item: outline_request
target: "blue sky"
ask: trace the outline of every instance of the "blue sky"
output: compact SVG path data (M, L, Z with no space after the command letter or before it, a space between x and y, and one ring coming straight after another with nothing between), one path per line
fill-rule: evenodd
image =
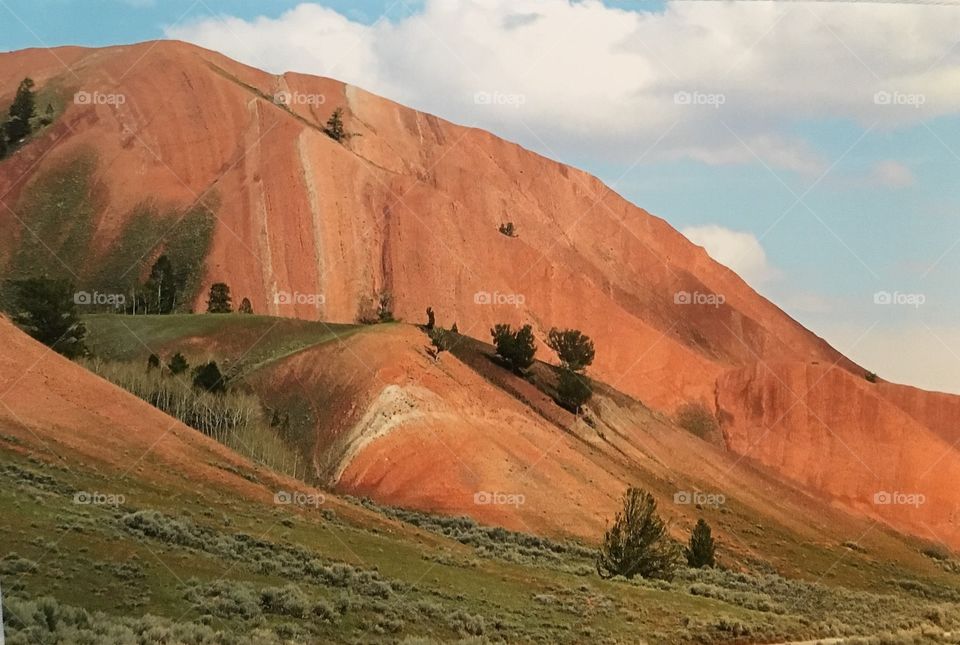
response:
M827 5L823 3L569 2L562 0L329 1L305 3L292 0L0 0L0 50L68 44L107 45L167 37L184 38L276 73L290 69L333 76L449 119L483 127L542 153L593 172L633 202L662 217L742 274L755 288L852 357L889 379L960 393L960 302L955 285L960 261L960 7ZM922 295L922 306L875 304L877 292ZM477 94L507 98L484 103Z

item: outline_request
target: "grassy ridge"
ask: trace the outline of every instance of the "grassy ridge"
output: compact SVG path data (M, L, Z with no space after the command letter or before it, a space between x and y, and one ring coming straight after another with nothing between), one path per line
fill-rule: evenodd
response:
M335 324L258 315L222 314L152 316L126 316L106 314L98 314L83 317L88 330L87 343L94 355L105 360L145 360L151 352L163 356L181 351L194 363L200 360L218 360L227 366L232 376L238 377L311 346L344 338L365 328L359 325Z

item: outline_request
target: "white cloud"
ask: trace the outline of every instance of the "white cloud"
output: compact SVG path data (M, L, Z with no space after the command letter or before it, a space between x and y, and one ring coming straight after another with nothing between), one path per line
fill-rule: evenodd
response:
M779 276L779 271L769 263L763 247L752 233L737 231L716 225L683 228L680 232L693 243L703 247L713 259L734 271L750 284L756 286L775 279Z
M895 160L883 160L875 164L872 169L871 176L873 183L886 188L904 188L912 186L915 182L915 178L909 167Z
M580 154L629 161L663 136L650 159L686 157L713 164L750 163L758 158L775 168L817 176L827 165L789 126L799 120L828 116L890 126L916 123L919 119L957 111L960 106L960 59L949 54L960 30L960 13L953 7L835 3L668 2L663 12L639 13L605 6L597 0L429 0L421 11L400 20L361 24L319 5L304 3L277 18L239 19L219 16L166 29L168 36L191 41L274 72L292 70L331 76L457 121L479 125L557 157ZM476 92L523 93L523 105L476 104Z

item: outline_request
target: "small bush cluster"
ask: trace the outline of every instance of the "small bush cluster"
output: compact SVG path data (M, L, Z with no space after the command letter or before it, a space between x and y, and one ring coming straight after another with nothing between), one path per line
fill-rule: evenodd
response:
M573 542L560 543L543 537L508 530L501 527L482 526L469 517L450 517L433 515L417 511L378 505L368 498L358 499L347 496L349 500L389 517L448 537L475 548L478 555L522 564L539 565L570 572L583 573L591 571L595 550Z
M224 378L214 362L208 363L195 370L192 381L176 377L190 368L184 356L178 353L169 360L168 369L175 377L168 376L161 370L146 370L133 363L86 360L81 362L86 368L189 426L206 434L257 462L276 470L297 476L296 466L300 461L271 425L270 420L257 397L235 389L227 389Z
M107 615L101 612L91 612L61 603L54 598L44 597L28 600L4 595L3 610L8 645L33 645L37 643L114 643L118 644L175 643L182 645L280 645L282 640L274 631L265 629L247 629L236 632L226 628L215 629L205 624L193 622L177 622L151 615L136 618Z
M676 412L675 417L675 421L678 426L686 430L692 434L702 439L707 439L715 435L718 431L719 427L716 418L704 404L697 402L689 402L680 406Z

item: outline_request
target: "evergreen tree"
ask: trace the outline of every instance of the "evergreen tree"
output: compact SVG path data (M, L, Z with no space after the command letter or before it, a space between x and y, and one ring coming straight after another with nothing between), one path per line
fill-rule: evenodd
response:
M557 390L557 403L578 415L581 408L592 396L592 388L588 378L584 375L567 368L560 368Z
M149 300L148 313L167 314L173 312L176 302L176 278L172 264L166 255L162 255L155 261L146 284Z
M456 322L454 322L451 327L450 331L452 332L450 333L459 334L459 330Z
M75 291L72 285L67 281L44 278L32 278L13 282L15 296L11 316L13 322L35 339L63 355L72 358L84 355L86 351L84 340L86 329L76 312Z
M210 289L208 297L207 309L208 313L230 313L232 310L232 304L229 285L222 283L214 283Z
M9 109L9 119L6 124L6 133L9 141L14 145L31 133L31 120L35 114L35 96L33 91L34 83L31 78L24 78L18 87L14 100Z
M185 372L189 369L189 364L185 357L178 351L171 359L168 365L170 372L175 375L178 375Z
M680 549L667 535L666 526L658 514L656 501L650 493L642 489L629 487L624 497L623 510L617 513L613 525L605 534L597 560L598 574L603 578L611 578L618 575L631 579L638 575L644 578L670 579L682 555Z
M530 324L526 325L514 332L509 324L498 324L490 331L498 354L510 370L518 374L522 373L533 364L536 351L535 339Z
M709 525L702 518L700 518L691 533L688 546L685 550L688 565L695 568L711 567L715 567L715 543L712 537Z
M226 386L225 379L220 370L216 362L211 361L194 369L194 375L193 384L195 388L202 389L210 393L219 394L225 392Z
M238 312L242 314L254 314L251 301L244 296L238 309Z
M432 307L427 307L426 312L428 319L426 326L427 331L432 331L435 326L435 315Z
M324 131L328 136L338 142L342 142L347 137L347 133L345 131L342 116L343 112L342 108L336 108L326 123Z
M556 352L562 366L574 372L580 372L592 364L595 354L593 341L579 330L574 329L560 330L553 328L548 335L547 345Z

